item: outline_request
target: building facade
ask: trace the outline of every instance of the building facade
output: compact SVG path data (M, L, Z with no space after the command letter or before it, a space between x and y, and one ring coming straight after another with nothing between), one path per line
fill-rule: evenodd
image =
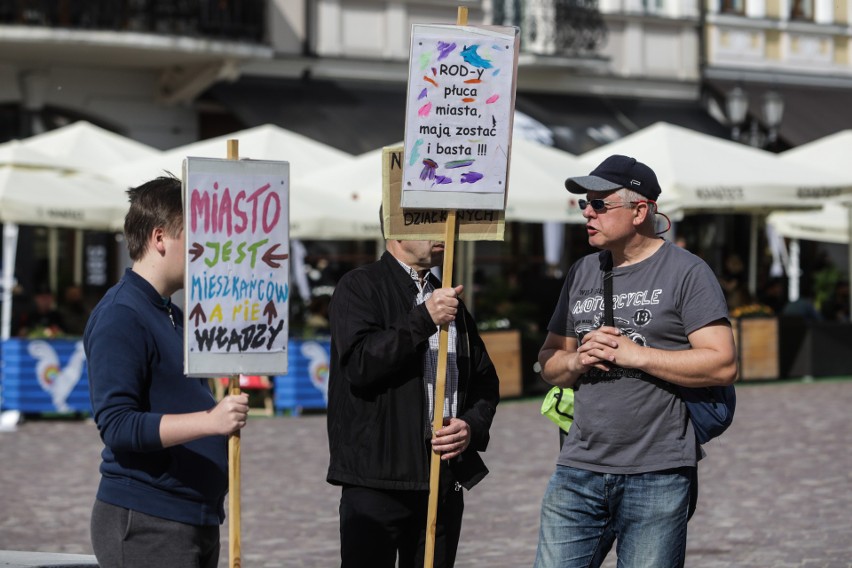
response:
M702 5L704 11L703 44L703 75L709 91L723 109L729 101L733 92L735 98L745 96L748 109L743 117L734 112L734 126L741 126L746 135L754 129L758 137L749 136L753 144L765 146L773 141L776 129L782 148L800 145L845 128L852 128L852 119L847 102L852 94L852 61L850 47L850 0L706 0ZM783 117L778 125L770 109L772 98L783 101Z
M0 141L28 136L81 118L161 149L266 123L276 124L356 155L403 139L410 27L416 23L454 23L459 3L469 8L469 24L518 25L521 34L516 109L544 128L546 142L578 154L660 121L776 149L790 147L852 125L845 103L852 87L850 0L471 0L270 0L158 2L152 0L30 1L0 0ZM539 275L547 268L541 231L512 225L505 243L477 243L476 256L486 273L516 287L528 274ZM748 221L731 217L723 220L695 218L680 231L695 246L708 246L713 264L721 265L725 246L748 239ZM375 255L374 244L316 244L307 257L336 259L331 266L338 273ZM33 239L22 238L20 277L31 284L41 278L44 250L38 228L31 228ZM566 251L558 261L563 267L587 249L584 236L569 229L562 238ZM783 119L764 114L765 100L783 100ZM697 238L712 225L715 242Z

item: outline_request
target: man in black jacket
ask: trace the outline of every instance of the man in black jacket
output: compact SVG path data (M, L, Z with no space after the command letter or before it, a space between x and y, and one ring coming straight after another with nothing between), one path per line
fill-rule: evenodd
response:
M331 349L328 413L330 460L327 482L342 486L340 509L341 555L343 568L396 566L397 554L400 568L423 566L429 487L429 469L431 450L442 455L434 561L434 567L453 567L458 544L463 508L462 487L469 489L488 473L478 452L486 450L490 428L499 398L497 376L472 318L458 298L463 286L443 288L429 269L442 263L444 247L442 242L388 240L387 251L380 260L347 273L336 287L330 307ZM432 433L439 325L450 327L443 428Z

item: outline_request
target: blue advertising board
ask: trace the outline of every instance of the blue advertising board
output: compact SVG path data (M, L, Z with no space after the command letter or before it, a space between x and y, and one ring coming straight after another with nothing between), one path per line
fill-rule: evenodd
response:
M82 339L26 339L14 338L2 342L2 365L0 369L0 410L16 410L26 413L92 413L89 399L87 367ZM327 405L327 390L329 366L330 344L329 339L288 339L288 375L273 376L275 410L298 414L304 409L325 409Z
M22 339L14 338L2 342L2 397L0 401L0 410L18 410L25 413L91 413L88 389L87 368L82 339Z
M298 415L304 409L325 409L327 405L327 391L329 370L330 344L329 339L290 339L288 349L288 375L274 376L274 405L277 411L286 410Z

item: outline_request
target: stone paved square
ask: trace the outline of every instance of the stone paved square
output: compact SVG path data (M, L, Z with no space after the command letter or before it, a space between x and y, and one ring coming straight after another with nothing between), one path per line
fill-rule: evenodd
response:
M852 568L852 379L809 382L744 383L739 386L737 414L732 429L706 447L708 456L700 465L701 493L698 511L690 524L686 566L692 568ZM339 490L325 483L327 452L324 414L252 419L242 435L242 547L244 567L331 567L339 565L337 511ZM90 420L30 420L18 426L17 432L0 432L0 549L91 554L88 531L92 500L97 486L100 443L95 426ZM535 552L540 502L558 451L558 435L551 423L539 415L540 398L504 401L498 408L486 461L492 473L466 497L466 510L457 567L519 568L531 566ZM221 567L228 567L227 521L223 531ZM613 552L605 566L617 566Z

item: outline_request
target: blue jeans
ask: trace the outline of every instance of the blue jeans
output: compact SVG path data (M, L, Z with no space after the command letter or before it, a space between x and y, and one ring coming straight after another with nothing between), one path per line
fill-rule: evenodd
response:
M619 568L683 568L685 559L690 481L692 469L687 467L643 474L604 474L558 465L549 483L542 502L540 531L535 568L587 568L600 567L615 540Z

